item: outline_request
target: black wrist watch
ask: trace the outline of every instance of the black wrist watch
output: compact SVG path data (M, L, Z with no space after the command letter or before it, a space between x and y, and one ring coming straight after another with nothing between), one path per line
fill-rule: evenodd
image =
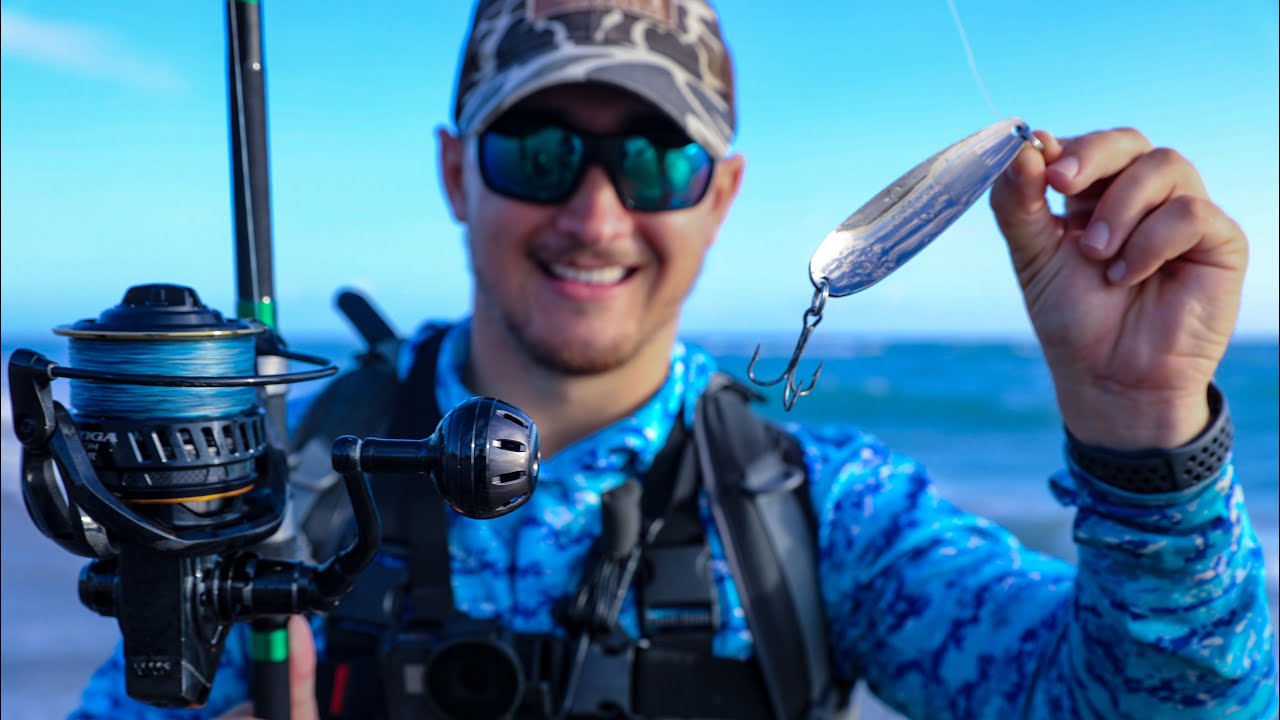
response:
M1225 462L1232 446L1234 431L1225 399L1219 388L1211 382L1207 395L1211 417L1205 429L1187 444L1173 449L1119 450L1083 443L1066 430L1068 454L1072 462L1090 476L1124 491L1150 494L1175 492L1195 485L1217 474Z

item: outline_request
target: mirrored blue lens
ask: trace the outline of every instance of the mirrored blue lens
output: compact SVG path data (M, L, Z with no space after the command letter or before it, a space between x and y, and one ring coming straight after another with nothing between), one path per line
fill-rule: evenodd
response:
M581 138L563 128L545 127L523 135L515 136L490 131L484 134L480 142L480 161L483 177L492 190L501 194L533 202L558 202L567 198L577 184L583 162L583 144Z
M709 184L713 163L708 153L695 142L676 147L661 147L645 137L630 136L621 139L617 166L614 170L614 181L620 196L628 207L640 210L671 210L691 207L700 201Z

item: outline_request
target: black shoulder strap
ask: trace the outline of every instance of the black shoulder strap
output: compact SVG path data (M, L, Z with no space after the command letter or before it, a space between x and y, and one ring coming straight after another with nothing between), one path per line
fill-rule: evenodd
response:
M665 545L691 544L704 536L696 500L698 485L697 463L689 440L689 432L684 423L677 421L671 428L667 442L655 457L643 480L642 513L646 519L662 518L660 530L656 537L649 540L650 544Z
M385 475L375 479L373 485L384 522L384 539L407 546L413 617L418 620L439 621L455 613L448 548L448 515L447 506L432 479L418 475ZM432 434L443 417L434 394L437 360L446 329L433 329L416 348L411 368L395 400L387 435L392 439L422 439Z
M410 368L392 406L390 423L387 432L390 439L420 439L429 436L435 429L443 415L438 405L435 394L436 367L440 349L448 326L431 326L422 331L424 336L413 350L413 357Z
M827 705L832 688L826 620L818 581L816 531L802 465L789 462L785 443L794 439L755 414L748 405L748 395L728 376L718 374L699 402L693 435L702 474L731 569L738 586L776 718L798 718Z

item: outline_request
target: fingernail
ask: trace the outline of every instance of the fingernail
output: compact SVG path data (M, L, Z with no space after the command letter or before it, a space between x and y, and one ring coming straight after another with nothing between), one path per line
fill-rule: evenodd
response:
M1079 161L1074 155L1069 155L1062 158L1050 165L1050 169L1055 169L1069 178L1073 178L1079 170Z
M1127 271L1127 267L1124 260L1118 260L1109 267L1106 272L1106 276L1109 282L1116 284L1120 283L1124 278Z
M1104 221L1099 220L1092 223L1081 237L1079 242L1085 247L1100 252L1105 250L1109 239L1110 233L1109 225Z

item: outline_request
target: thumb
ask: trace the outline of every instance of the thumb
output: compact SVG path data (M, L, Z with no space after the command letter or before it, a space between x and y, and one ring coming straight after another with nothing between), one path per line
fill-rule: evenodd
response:
M315 686L315 679L317 659L314 639L309 622L302 615L293 615L288 621L289 648L289 672L291 720L319 720Z
M1044 146L1043 152L1027 144L992 187L990 201L997 223L1006 239L1015 268L1023 268L1033 258L1055 245L1062 235L1064 226L1060 218L1053 215L1046 197L1046 166L1063 154L1063 144L1050 133L1038 130L1034 134Z

